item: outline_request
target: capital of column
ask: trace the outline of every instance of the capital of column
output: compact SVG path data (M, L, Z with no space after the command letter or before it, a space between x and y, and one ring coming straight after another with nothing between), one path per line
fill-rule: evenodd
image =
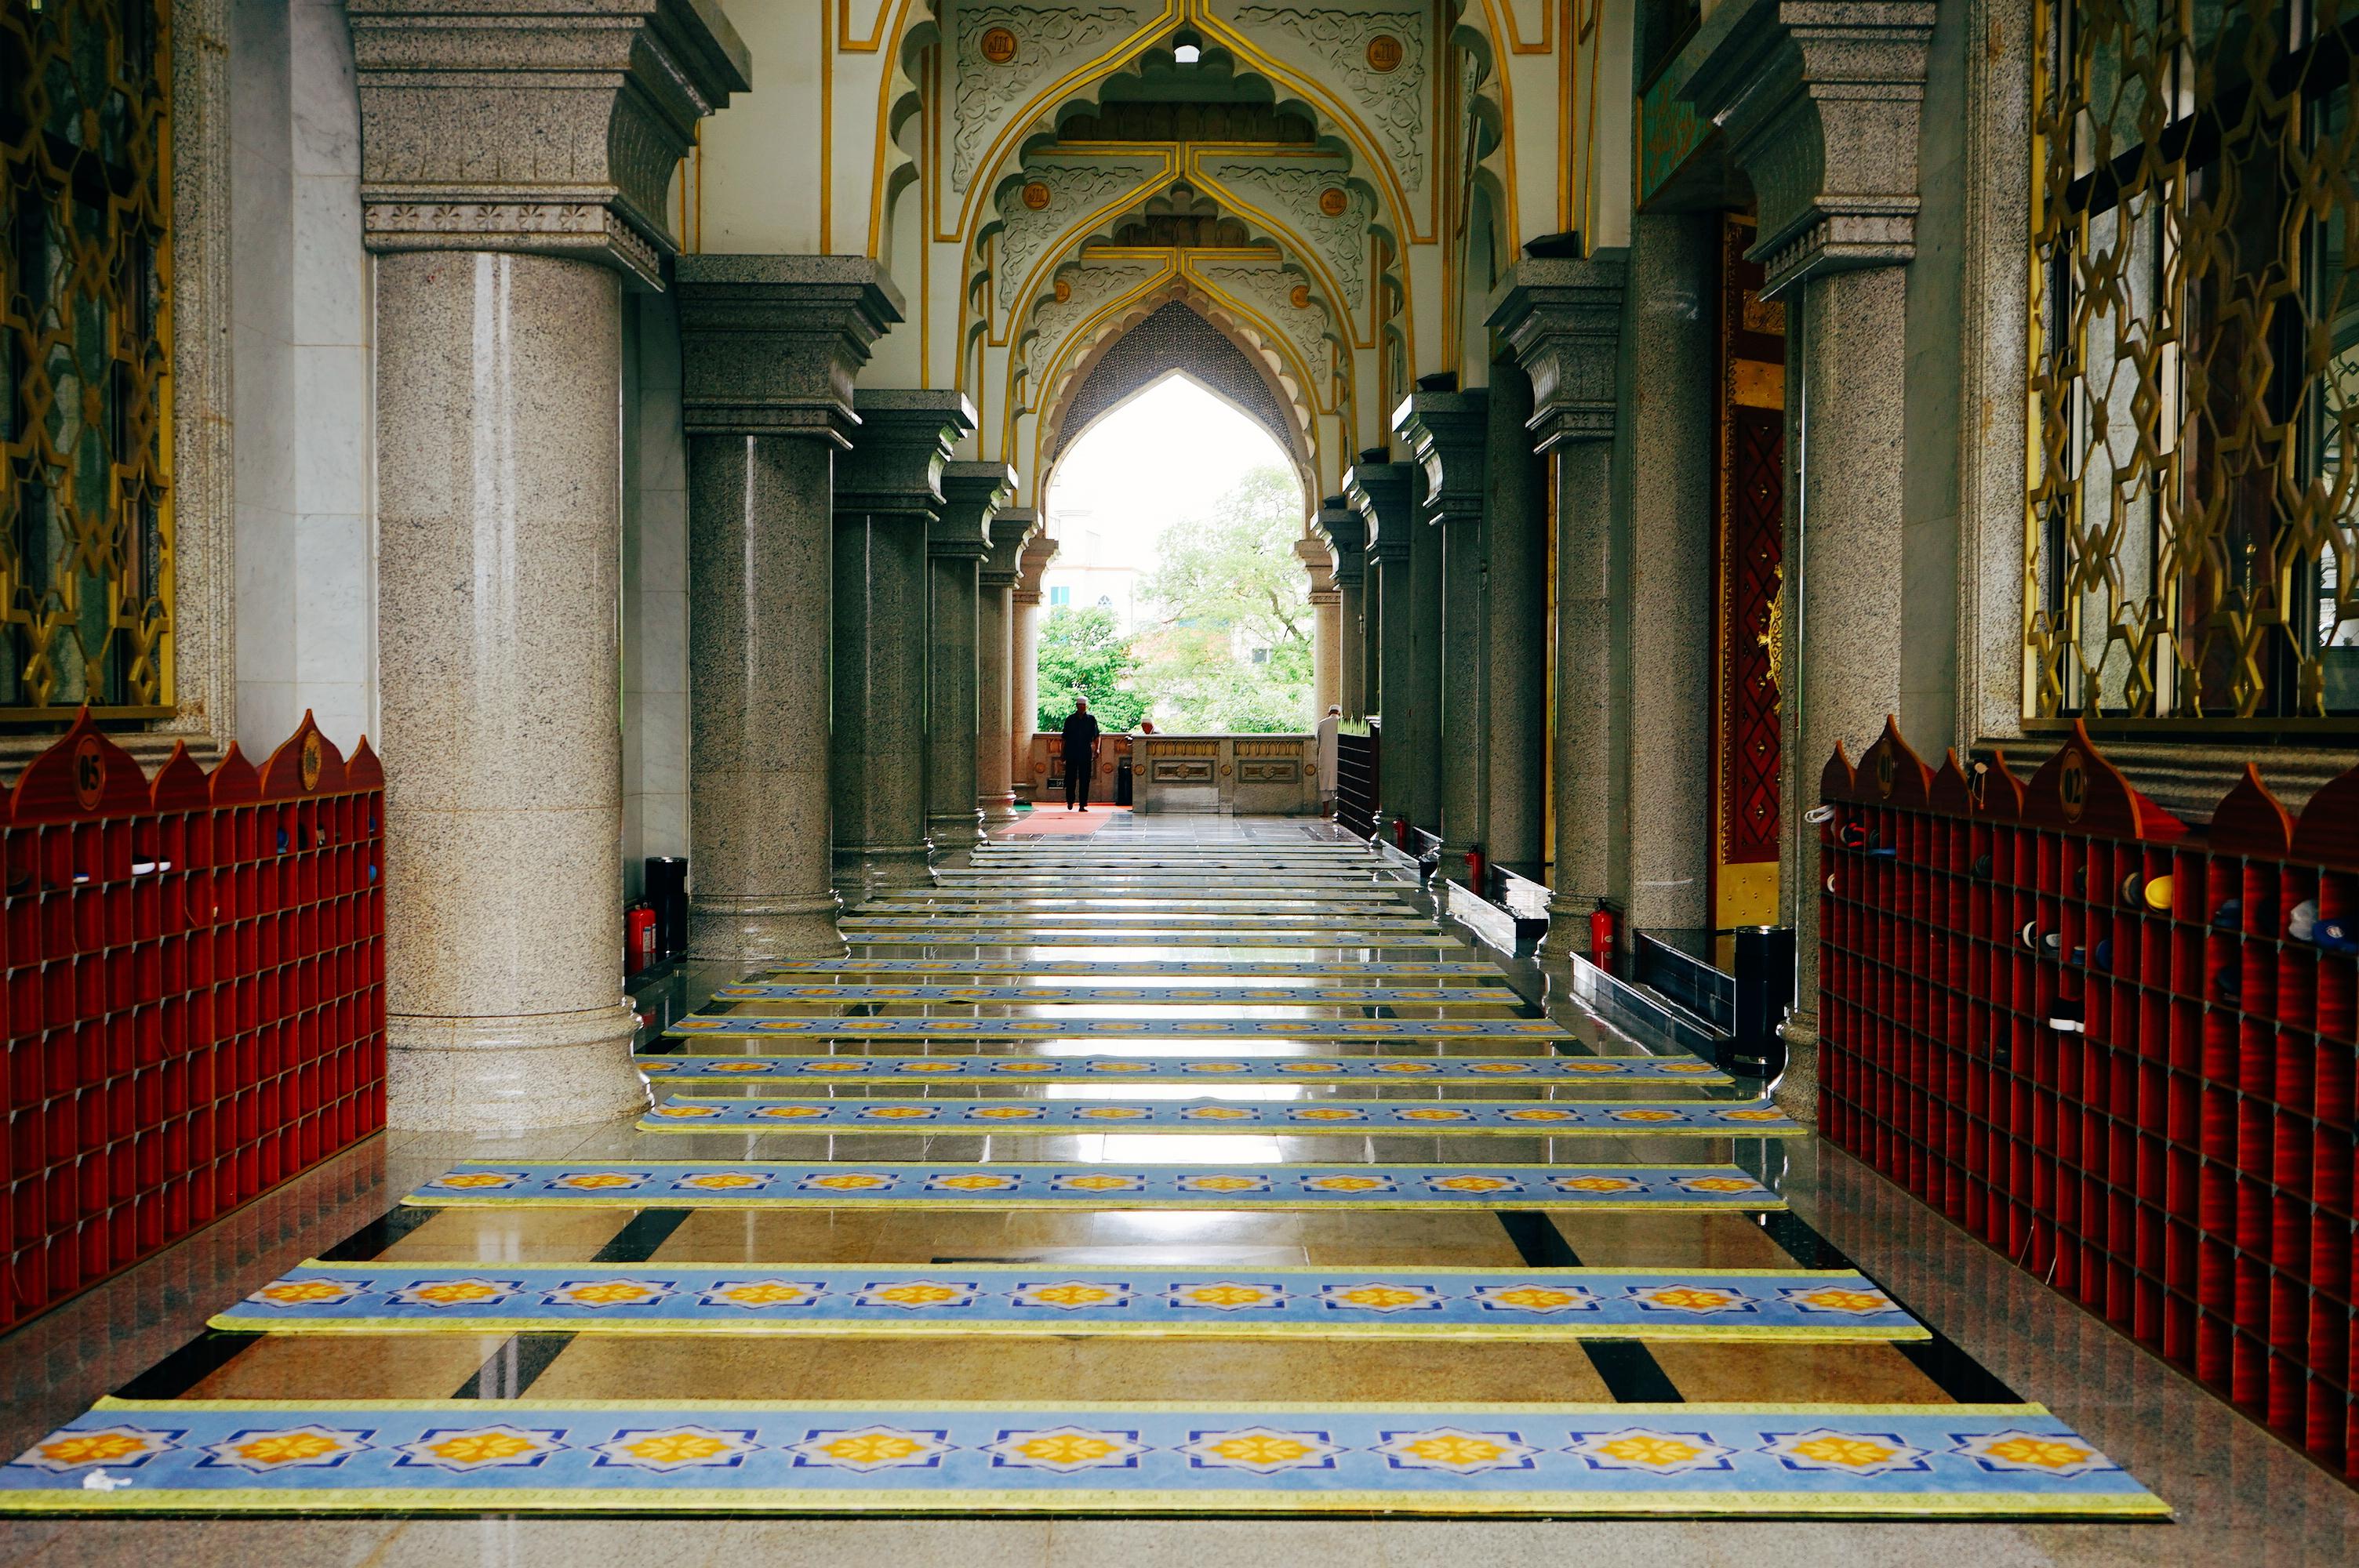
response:
M1716 9L1682 56L1686 72L1675 90L1727 134L1731 157L1753 185L1759 205L1758 240L1746 254L1766 268L1765 298L1822 273L1904 264L1912 258L1919 199L1917 155L1930 39L1939 7L1936 0L1748 0Z
M882 518L899 516L923 524L940 510L944 498L940 480L956 440L975 429L976 411L962 393L950 389L861 389L853 395L853 412L858 423L848 452L837 460L833 507L837 513Z
M1042 581L1045 571L1060 548L1060 541L1048 536L1043 527L1030 538L1023 548L1015 595L1018 603L1039 603L1042 590Z
M984 587L1015 588L1019 584L1024 549L1039 526L1038 514L1032 509L1002 507L995 510L988 524L990 548L981 568L981 581Z
M674 290L680 314L683 423L688 435L812 436L848 448L859 421L853 415L853 381L877 339L903 318L903 300L888 273L866 257L810 254L699 254L679 257L674 267Z
M954 460L944 465L940 481L943 500L940 514L928 535L928 553L930 557L987 559L993 549L992 524L997 508L1014 491L1017 477L1012 466L1003 463Z
M646 287L661 288L663 259L678 249L662 215L669 179L691 144L695 123L750 87L748 52L716 4L685 0L348 0L360 107L364 242L372 251L491 251L568 256L612 265Z
M1332 576L1339 589L1360 586L1364 579L1367 524L1344 494L1324 497L1313 525L1329 548L1333 558Z
M1565 443L1612 440L1618 418L1619 338L1626 270L1626 252L1616 248L1582 258L1526 259L1514 265L1493 296L1486 323L1503 336L1533 384L1534 412L1526 427L1535 437L1535 452L1547 452Z
M1344 493L1366 521L1365 558L1380 565L1407 561L1411 546L1410 529L1414 517L1418 465L1407 462L1363 462L1355 463L1343 476Z
M1332 557L1323 539L1310 537L1297 541L1293 546L1294 552L1302 563L1310 579L1310 595L1313 602L1318 602L1321 594L1332 596L1337 591L1332 571Z
M1486 451L1488 438L1487 392L1480 389L1464 392L1418 392L1407 397L1394 414L1393 428L1409 447L1415 461L1423 467L1427 481L1427 503L1437 524L1479 519L1484 507Z

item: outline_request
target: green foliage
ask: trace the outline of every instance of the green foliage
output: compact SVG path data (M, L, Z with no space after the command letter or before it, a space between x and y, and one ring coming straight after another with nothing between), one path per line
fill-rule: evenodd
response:
M1038 641L1038 722L1043 731L1058 731L1071 710L1075 694L1086 697L1103 730L1114 734L1133 730L1148 708L1148 697L1132 687L1139 665L1128 641L1119 634L1113 611L1102 608L1062 605L1049 610L1039 623Z
M1272 466L1251 470L1215 504L1211 516L1172 524L1158 538L1159 568L1140 584L1141 598L1158 607L1162 622L1133 639L1142 662L1136 682L1152 696L1158 725L1175 731L1300 732L1312 723L1312 620L1306 573L1293 547L1301 535L1302 497L1289 471Z

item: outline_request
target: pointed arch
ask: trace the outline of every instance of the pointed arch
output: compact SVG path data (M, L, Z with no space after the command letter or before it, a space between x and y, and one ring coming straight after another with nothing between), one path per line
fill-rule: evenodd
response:
M1092 426L1172 374L1180 373L1266 430L1287 456L1307 499L1319 493L1316 456L1296 404L1262 356L1241 346L1190 298L1169 298L1095 345L1069 376L1039 428L1039 494L1046 495L1057 464Z

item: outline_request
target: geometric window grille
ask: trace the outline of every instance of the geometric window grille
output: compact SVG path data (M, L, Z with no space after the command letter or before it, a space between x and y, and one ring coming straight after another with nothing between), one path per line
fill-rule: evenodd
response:
M169 67L168 0L6 0L0 9L0 720L51 720L86 704L101 718L154 718L172 712L171 632Z
M2033 88L2031 452L2026 525L2026 703L2033 718L2311 721L2359 715L2359 256L2351 247L2359 232L2359 0L2039 0Z

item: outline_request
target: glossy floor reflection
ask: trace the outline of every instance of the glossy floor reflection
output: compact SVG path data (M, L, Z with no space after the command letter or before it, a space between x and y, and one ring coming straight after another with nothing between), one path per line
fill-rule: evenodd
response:
M1025 1399L1045 1390L1099 1400L1842 1401L1919 1406L2016 1397L2045 1401L2180 1510L2171 1526L1647 1521L1452 1524L1334 1520L331 1520L0 1523L0 1564L278 1562L530 1568L545 1563L719 1563L778 1557L807 1564L1189 1563L1209 1561L1556 1563L1598 1553L1617 1563L1850 1562L1875 1564L2345 1562L2359 1509L2348 1489L1845 1157L1808 1140L1772 1151L1757 1140L1165 1137L766 1137L642 1134L616 1124L508 1139L394 1134L332 1162L0 1342L1 1440L20 1446L111 1389L133 1384L147 1398L535 1398ZM205 1316L306 1256L414 1262L821 1263L1416 1267L1864 1268L1941 1336L1934 1344L1608 1344L903 1339L419 1335L201 1336ZM626 1157L904 1160L1691 1162L1732 1159L1778 1182L1791 1215L1446 1213L441 1210L395 1209L398 1195L459 1159ZM1086 984L1172 984L1150 965L1193 957L1244 971L1310 961L1483 964L1490 972L1416 980L1497 993L1427 1017L1551 1017L1571 1033L1560 1050L1616 1056L1658 1049L1543 996L1527 965L1499 964L1454 928L1427 926L1441 947L1202 946L1189 929L1135 947L864 944L853 960L948 956L972 964L949 983L1011 984L1010 967L1064 957L1138 967L1088 975ZM1395 1017L1401 1011L1285 998L1318 982L1283 972L1213 981L1269 987L1267 1006L1059 1000L956 1006L860 998L881 1016L1074 1018L1153 1016ZM1055 851L1082 860L1133 842L1215 858L1141 897L1203 896L1227 851L1307 848L1323 830L1296 823L1124 817ZM689 975L640 998L660 1027L736 976ZM1113 1054L1103 1044L1051 1038L984 1050ZM843 1012L834 1001L801 1008L737 1003L769 1017ZM1236 1085L1236 1098L1367 1092ZM853 969L829 983L890 985L906 974ZM1334 1043L1277 1044L1276 1054L1335 1054ZM1490 1042L1418 1049L1510 1054ZM818 1047L857 1054L893 1047L860 1041ZM752 1054L811 1046L734 1041ZM1595 1085L1582 1098L1644 1098ZM1012 983L1070 984L1016 971ZM1427 906L1394 882L1403 910Z

